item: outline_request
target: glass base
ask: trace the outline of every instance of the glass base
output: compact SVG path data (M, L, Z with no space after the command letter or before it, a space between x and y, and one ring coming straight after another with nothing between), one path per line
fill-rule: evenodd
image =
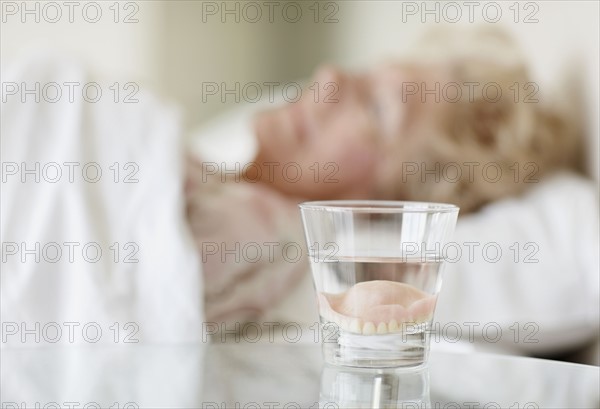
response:
M428 323L416 326L409 332L403 332L388 334L363 335L351 333L341 329L327 329L328 325L323 325L323 354L325 362L332 365L360 368L380 368L419 367L426 364L429 350L429 338Z

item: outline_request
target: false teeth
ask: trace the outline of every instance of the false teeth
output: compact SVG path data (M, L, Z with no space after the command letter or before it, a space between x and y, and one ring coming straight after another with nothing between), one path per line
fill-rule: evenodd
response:
M343 328L348 330L351 332L361 334L361 326L358 320L352 320L350 325L346 328Z
M388 330L390 333L395 332L396 332L400 329L399 328L398 322L394 319L393 319L389 322L388 326Z
M388 281L379 280L359 283L355 285L346 292L339 294L319 293L319 300L320 314L327 321L337 324L339 328L352 333L368 335L383 334L398 332L406 325L413 325L431 320L435 308L436 296L428 294L406 284Z
M372 335L376 333L376 328L373 322L368 322L364 324L363 330L363 334L366 335Z

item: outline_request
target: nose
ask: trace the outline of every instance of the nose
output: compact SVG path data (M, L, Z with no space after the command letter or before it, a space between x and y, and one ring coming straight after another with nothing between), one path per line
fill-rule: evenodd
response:
M340 69L332 65L325 65L319 67L315 72L314 78L317 83L322 87L329 83L333 83L340 86L344 78L344 74Z
M331 65L325 65L318 68L313 75L313 81L309 86L311 93L310 101L316 115L322 119L326 117L333 112L336 112L336 109L342 100L342 95L348 85L347 76L341 69Z

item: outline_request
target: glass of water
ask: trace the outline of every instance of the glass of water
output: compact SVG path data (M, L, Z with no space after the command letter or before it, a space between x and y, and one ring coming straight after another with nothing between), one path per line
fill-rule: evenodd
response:
M426 363L429 350L429 337L438 294L440 290L445 249L453 234L459 210L456 206L448 204L413 202L376 201L320 201L300 204L313 279L318 301L324 359L329 364L355 367L378 368L419 366Z

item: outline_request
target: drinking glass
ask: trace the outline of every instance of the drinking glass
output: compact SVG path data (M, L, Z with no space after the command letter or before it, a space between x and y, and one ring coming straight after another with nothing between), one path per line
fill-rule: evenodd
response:
M300 204L312 275L318 303L324 360L329 364L356 367L379 368L417 366L426 363L429 350L429 338L438 294L441 287L445 248L452 236L459 211L458 207L450 204L388 201L319 201Z

